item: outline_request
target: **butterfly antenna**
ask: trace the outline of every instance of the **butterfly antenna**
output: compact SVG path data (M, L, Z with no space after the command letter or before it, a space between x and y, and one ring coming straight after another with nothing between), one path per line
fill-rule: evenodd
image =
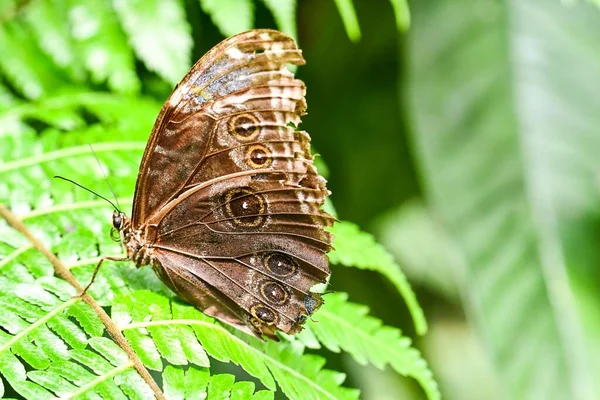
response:
M102 173L109 188L118 207L117 209L120 213L120 205L118 201L118 199L114 190L108 179L107 175L100 161L91 144L88 144L93 154Z
M105 197L95 192L90 189L85 187L78 183L70 179L60 176L54 176L54 178L63 180L71 183L89 192L102 199L106 201L114 207L119 213L121 212L119 208L111 201Z

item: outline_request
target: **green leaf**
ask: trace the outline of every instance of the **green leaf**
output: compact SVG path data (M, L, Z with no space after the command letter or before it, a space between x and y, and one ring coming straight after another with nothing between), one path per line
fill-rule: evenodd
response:
M167 366L164 370L162 375L163 379L164 391L166 397L172 400L179 399L185 399L185 378L184 380L185 372L183 369L177 368L173 366ZM204 388L196 388L196 390L201 390ZM209 370L206 370L207 375Z
M76 319L89 336L102 336L104 331L104 325L98 320L97 316L93 310L88 306L82 303L74 303L67 311L68 315Z
M350 39L354 42L360 41L361 34L357 16L353 5L352 0L334 0L339 12L341 17L347 34Z
M352 399L357 397L357 392L340 386L344 379L344 375L336 372L322 369L324 360L316 356L302 354L283 343L269 342L262 342L245 334L230 331L192 307L174 302L163 296L147 291L136 291L129 295L118 298L112 309L112 318L118 321L126 336L133 332L147 339L131 344L138 355L147 351L140 343L148 343L156 332L178 326L189 326L194 330L197 340L211 357L224 362L232 362L243 367L247 372L256 377L270 390L276 390L275 381L289 398L315 399L326 398ZM243 339L237 336L242 335Z
M209 379L207 397L211 399L220 400L225 400L229 399L230 389L233 385L235 380L234 376L230 374L222 374L213 376Z
M40 277L33 283L19 283L3 277L14 265L9 262L0 269L0 304L3 310L0 317L0 374L18 394L26 398L45 398L67 397L74 393L84 393L92 388L97 389L99 393L120 391L115 387L111 389L110 384L112 378L131 373L125 370L132 368L124 352L108 338L98 337L88 337L85 331L73 323L67 316L72 310L74 304L81 304L79 298L70 298L75 289L64 292L65 282L50 276ZM56 296L60 294L52 290L62 290L61 294L67 301ZM82 348L88 343L92 350ZM116 395L110 398L120 398Z
M295 0L262 0L263 2L273 15L276 23L279 30L289 35L297 40L296 10L297 5Z
M110 7L110 3L102 0L92 0L84 2L69 0L70 7L69 14L69 21L72 26L72 38L87 70L91 73L93 83L101 83L106 81L111 89L116 92L130 93L139 91L140 83L135 70L135 60L132 50L127 44L127 39L120 26L114 10Z
M68 9L64 2L55 0L36 1L28 5L24 12L24 16L40 47L46 54L50 56L56 65L67 71L71 79L81 82L83 79L83 69L77 54L76 54L69 30L69 25L65 23L68 19Z
M370 363L381 369L390 364L394 370L402 375L411 377L417 380L426 392L429 399L440 399L441 395L429 369L418 350L410 347L411 342L409 338L403 337L398 329L382 325L381 321L368 315L368 307L347 302L348 295L344 293L334 293L326 296L325 301L317 316L318 321L309 321L307 325L325 347L334 352L344 351L352 355L357 362L362 365Z
M584 1L567 7L553 0L494 2L464 1L459 14L454 1L414 2L408 72L412 82L408 94L414 114L413 134L423 179L432 205L464 253L468 268L461 286L466 309L477 328L498 371L504 398L600 399L600 382L596 377L600 352L596 344L599 303L589 304L588 291L597 293L599 249L597 242L598 216L598 155L600 151L598 96L600 80L592 79L600 68L600 50L593 44L600 35L600 12ZM588 281L588 290L578 283Z
M369 270L376 271L388 278L402 296L408 307L413 319L417 333L425 334L427 330L427 323L422 310L417 301L415 295L400 268L395 262L392 256L381 245L377 243L372 235L361 231L357 225L346 221L335 224L331 230L334 236L334 250L329 254L329 258L332 263Z
M2 48L2 57L0 57L0 70L6 77L25 97L34 99L54 91L63 83L62 75L54 65L39 49L34 38L22 21L12 21L0 24L0 48Z
M31 371L26 375L31 381L35 382L44 387L50 390L58 396L62 397L66 397L76 389L76 387L65 379L61 377L58 373L49 371Z
M131 399L136 399L143 400L147 399L154 398L154 394L148 386L139 375L132 370L127 370L122 374L115 376L115 383L123 392L126 395Z
M274 400L275 396L276 395L272 392L267 390L260 390L262 391L257 391L252 397L253 400ZM234 392L232 392L232 396L231 399L234 400L242 400L246 397L234 397Z
M207 369L190 367L186 372L184 380L185 396L185 400L196 400L194 399L204 400L205 398L206 388L208 384L209 374Z
M114 366L118 366L126 364L128 360L127 356L122 349L111 340L107 338L101 337L94 337L89 339L89 344L91 348L95 350L110 362Z
M191 29L186 19L184 7L181 0L115 0L114 5L118 16L133 48L138 56L145 64L147 68L155 72L168 82L174 85L181 80L190 67L190 61L192 45Z
M210 15L213 22L219 29L224 36L230 36L253 28L253 20L254 6L252 0L199 0L201 6L204 12Z
M457 287L466 268L463 253L446 228L426 206L419 201L410 201L404 203L396 209L386 213L379 218L376 227L377 236L379 240L401 264L411 283L426 286L447 296L453 301L459 301L459 288Z
M208 369L202 368L191 367L185 370L180 367L171 366L167 366L162 374L165 390L165 397L171 400L216 399L234 400L251 399L266 399L273 398L273 392L267 391L255 392L255 383L242 381L236 382L234 375L226 374L221 374L210 376Z
M393 7L395 16L397 29L402 32L408 30L410 26L410 13L408 4L408 0L390 0Z
M37 384L27 380L24 366L19 361L16 357L8 352L2 352L0 355L0 374L16 392L25 398L49 400L55 397L47 390Z

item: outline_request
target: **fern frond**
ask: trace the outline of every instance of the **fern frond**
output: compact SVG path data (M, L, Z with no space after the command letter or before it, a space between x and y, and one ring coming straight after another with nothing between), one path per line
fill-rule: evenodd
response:
M68 7L65 2L53 1L36 1L28 4L25 9L23 15L41 50L53 60L54 64L66 72L70 79L81 83L85 77L82 65L74 46L72 38L69 31L69 25L64 22L69 20L68 13Z
M213 22L219 29L224 36L230 36L252 28L254 21L254 7L253 0L199 0L201 6L204 12L210 15Z
M115 0L114 4L117 14L133 48L138 56L148 68L156 73L170 83L174 85L183 77L190 67L191 50L193 45L190 26L186 18L185 11L181 0Z
M162 368L158 365L156 354L160 354L165 357L176 352L178 357L186 358L181 337L198 341L210 356L222 362L232 362L239 365L252 375L256 377L270 390L276 390L276 383L289 398L313 399L346 399L357 398L357 391L340 387L344 379L344 374L322 369L325 360L317 356L301 354L285 344L272 342L265 343L246 335L241 339L238 333L220 325L194 308L168 299L164 296L148 291L137 291L115 300L112 311L112 316L135 350L149 368ZM178 339L173 349L160 348L155 337L162 335ZM194 345L189 342L186 346Z
M18 100L8 89L4 84L0 82L0 113L18 104Z
M385 246L402 266L404 271L412 283L416 283L420 286L425 286L454 300L459 298L458 289L458 281L466 269L464 256L459 246L431 208L418 199L404 203L396 208L389 211L379 217L375 226L377 237L381 244Z
M279 30L286 33L296 39L297 39L296 8L297 7L296 0L262 0L263 2L273 15Z
M408 4L408 0L390 0L391 3L394 10L395 17L397 30L400 32L407 31L410 26L410 13Z
M0 71L23 96L31 99L35 99L47 94L54 92L60 87L65 85L65 76L37 46L36 41L32 34L24 22L16 20L0 24L0 48L2 48L2 55L0 59Z
M417 333L424 335L427 330L427 323L422 309L417 301L416 296L406 278L392 256L383 246L376 242L371 234L361 231L357 225L344 221L334 225L331 231L334 235L334 250L329 255L331 263L362 269L376 271L388 278L402 296L407 305L413 319Z
M358 21L356 13L352 0L334 0L339 12L341 17L347 34L350 39L355 42L359 41L361 37L360 27Z
M135 372L124 351L111 340L103 336L104 330L96 314L78 298L73 298L74 289L64 281L50 276L44 276L31 283L20 283L0 276L0 306L3 311L0 315L0 374L18 393L26 398L46 399L98 395L108 398L149 398L153 393L146 384ZM187 366L187 371L170 365L163 369L161 364L165 388L172 391L178 386L177 382L185 382L185 392L196 396L208 393L211 399L226 396L245 398L272 398L273 394L267 390L254 393L254 384L246 382L234 382L233 376L213 376L202 385L201 375L207 375L208 359L192 329L184 326L169 326L164 329L148 328L154 337L149 343L156 343L164 359L172 364L186 365L191 363L200 367ZM174 358L178 349L184 349L183 359ZM0 272L4 275L15 265L5 266Z
M116 92L131 93L139 91L140 83L135 71L135 61L132 49L128 46L126 37L120 26L115 12L111 7L109 2L101 0L90 0L86 2L70 1L69 20L72 31L72 39L75 43L76 49L83 61L84 66L91 74L92 82L97 83L107 82L110 89Z
M123 351L109 339L102 337L103 330L97 316L78 298L72 298L76 291L65 282L52 276L44 276L28 283L6 278L10 269L20 269L18 263L4 265L0 271L0 305L3 311L0 318L0 373L17 392L26 398L46 399L57 397L68 397L87 386L109 385L112 391L119 390L118 386L133 386L138 393L147 392L146 384L131 369L132 365Z
M326 296L325 301L314 321L306 323L321 344L330 350L336 352L344 351L352 355L357 362L362 365L370 363L382 370L388 364L397 372L402 375L411 377L417 380L425 391L429 399L435 400L441 397L437 384L433 378L430 370L418 350L412 347L410 339L401 335L400 330L388 326L384 326L381 321L368 315L368 307L347 301L348 295L344 293L334 293Z
M235 376L230 374L221 374L210 376L209 371L203 368L190 367L186 370L180 367L167 366L162 375L164 383L166 397L171 400L214 399L237 399L268 400L274 398L274 392L267 390L255 391L255 387L254 383L245 381L235 381Z

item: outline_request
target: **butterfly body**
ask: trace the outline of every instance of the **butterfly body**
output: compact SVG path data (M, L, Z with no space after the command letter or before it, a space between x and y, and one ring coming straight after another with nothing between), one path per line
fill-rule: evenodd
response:
M320 208L329 193L312 163L308 133L296 129L306 108L304 84L287 69L286 64L304 64L303 59L293 40L280 32L269 30L253 30L229 38L217 45L195 64L164 105L157 119L145 151L138 176L131 219L117 211L113 216L113 227L118 230L128 258L138 266L151 265L161 280L183 299L209 315L254 335L277 339L276 331L292 334L300 331L304 322L322 303L320 296L310 290L315 284L325 282L330 273L326 253L330 250L331 236L325 229L335 220Z

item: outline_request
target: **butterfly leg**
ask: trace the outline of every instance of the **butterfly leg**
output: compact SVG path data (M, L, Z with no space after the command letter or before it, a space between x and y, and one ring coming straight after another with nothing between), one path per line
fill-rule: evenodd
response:
M119 257L115 256L105 256L107 257L102 257L95 268L90 281L85 287L81 293L80 293L75 297L81 297L87 293L87 291L94 281L99 270L102 264L105 260L118 261L127 261L128 259L129 258L123 256Z

